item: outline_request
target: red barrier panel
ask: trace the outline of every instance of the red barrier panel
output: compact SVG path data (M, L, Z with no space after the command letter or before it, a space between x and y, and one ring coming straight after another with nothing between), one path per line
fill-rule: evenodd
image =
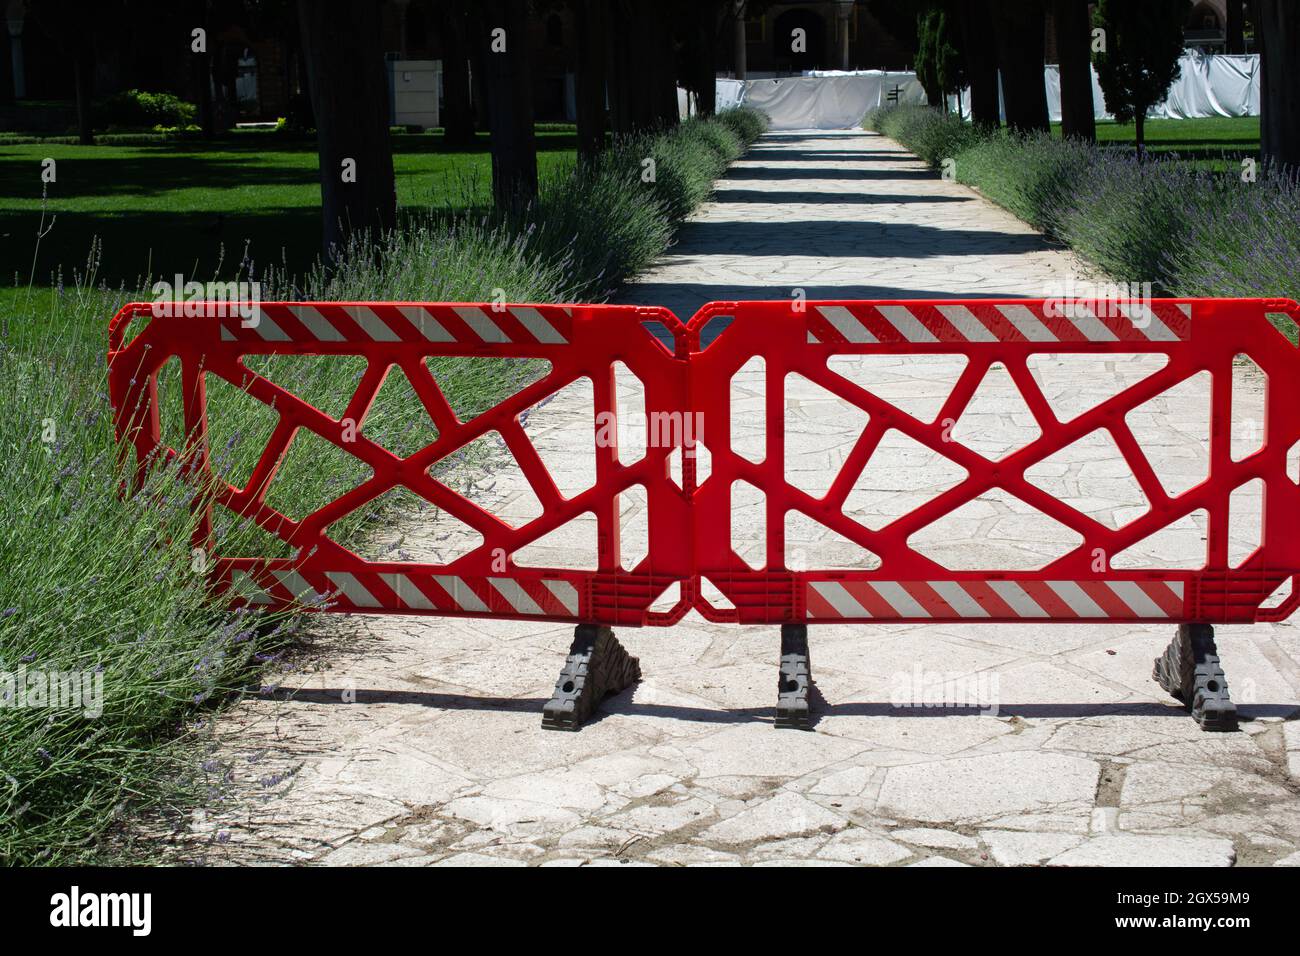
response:
M709 303L689 322L692 402L704 417L711 471L694 498L696 571L716 585L733 608L696 601L701 614L714 621L1073 621L1128 620L1222 622L1284 619L1296 606L1295 575L1300 569L1300 489L1296 467L1300 425L1300 354L1267 316L1295 325L1296 303L1278 300L1154 300L1147 302L1020 300L940 300L899 302ZM914 536L993 492L1070 534L1077 543L1031 568L1007 569L977 553L958 570L917 550ZM1204 372L1212 377L1207 389L1208 467L1203 479L1171 494L1135 434L1135 427L1165 424L1132 417L1136 409ZM1086 513L1086 502L1063 500L1026 477L1034 468L1087 439L1082 455L1098 441L1120 453L1148 505L1114 528ZM819 495L792 484L790 447L802 426L782 427L794 381L807 394L824 395L867 419L842 461L828 462ZM863 480L892 437L959 473L946 486L868 527L846 514L846 502L861 485L877 491L889 484ZM1208 515L1208 547L1203 568L1120 570L1111 561L1144 539L1199 510ZM1122 353L1128 378L1115 366L1104 377L1127 385L1078 415L1061 412L1090 382L1078 376L1051 402L1035 369L1079 357L1118 361ZM791 515L811 520L869 559L835 567L791 567L785 534ZM957 367L949 379L922 390L896 389L904 399L930 398L926 413L911 412L880 396L891 356ZM1020 435L998 447L980 425L1005 426L994 414L961 431L967 407L996 372L1005 380L993 403L1021 405ZM1236 490L1262 481L1262 519L1258 547L1230 562L1230 502ZM1259 439L1246 456L1234 455L1233 372L1265 375L1263 421L1237 421ZM738 452L730 429L748 417L731 405L738 381L741 390L760 393L766 426L747 455ZM765 527L753 567L734 547L738 486L762 503L743 525ZM1293 592L1279 605L1261 610L1261 603L1289 578ZM893 486L906 499L912 474ZM710 327L726 329L706 346ZM761 373L742 371L761 359ZM1117 461L1112 451L1095 466Z
M391 303L261 303L249 321L207 304L193 309L206 317L155 317L149 304L126 305L110 324L110 391L120 438L132 442L142 468L153 455L180 453L181 449L161 448L157 373L172 357L180 360L190 468L216 482L214 504L251 520L297 552L293 558L217 556L213 583L249 605L278 606L324 594L330 599L312 606L331 611L534 618L633 625L673 623L686 611L685 601L662 613L648 607L668 587L691 576L688 502L667 473L672 446L652 447L632 466L618 460L613 365L620 360L644 383L648 416L687 406L685 361L671 352L684 329L669 311L634 307ZM395 488L405 488L481 534L483 544L446 565L365 560L332 540L325 531L335 522ZM592 383L592 429L603 425L611 439L595 449L596 480L590 488L568 499L562 495L521 426L521 415L582 377ZM544 508L540 517L516 527L431 476L429 469L491 432L499 434ZM266 492L297 435L311 432L370 467L374 476L298 521L266 504ZM205 385L215 376L276 411L279 421L245 487L236 488L211 475ZM487 411L461 422L425 362L442 355L546 360L551 370ZM263 355L362 356L367 365L343 414L334 419L245 365L244 357ZM404 373L437 433L437 440L405 458L365 437L365 418L387 376ZM591 512L597 523L597 567L590 571L519 567L514 553L578 516ZM618 495L635 485L644 486L651 517L649 555L634 568L622 568L618 529ZM211 537L211 505L201 514L194 544L205 548ZM136 317L150 321L128 344L125 332Z
M141 470L154 456L184 453L187 469L216 483L212 502L252 521L295 551L294 558L217 555L212 582L248 605L279 606L323 594L311 607L338 611L531 618L623 625L671 625L693 606L709 620L760 623L859 621L1126 621L1241 622L1283 619L1295 608L1300 592L1262 607L1279 586L1299 575L1300 358L1268 316L1294 323L1300 310L1283 300L1085 301L941 300L896 302L710 303L685 326L664 308L392 303L261 303L250 321L200 305L201 318L153 317L150 304L127 305L110 324L110 390L120 437L134 447ZM366 560L329 538L329 526L396 488L408 489L482 535L483 544L447 563ZM584 378L591 381L595 472L589 488L565 497L525 430L523 419L555 393ZM297 435L311 432L371 469L374 475L298 521L266 504L266 492ZM513 524L438 480L438 465L492 431L499 434L543 507L541 516ZM211 474L205 385L216 376L274 411L279 420L245 486L236 488ZM482 414L458 418L425 360L446 355L546 360L550 370ZM244 358L265 355L361 356L367 365L343 414L333 418L249 367ZM387 376L405 374L438 437L405 457L365 437L365 417ZM598 525L595 569L521 567L515 553L589 512ZM1203 511L1208 541L1202 567L1119 566L1132 548ZM644 456L620 460L616 364L621 362L645 389ZM1207 468L1201 476L1184 467L1181 388L1206 376ZM187 450L162 444L157 377L172 358L180 362ZM643 487L649 523L648 555L625 568L620 547L620 497ZM1121 460L1140 491L1124 515L1113 514L1080 489L1085 480L1110 481ZM1262 418L1234 410L1234 376L1253 363L1265 378ZM978 509L962 521L998 532L978 538L921 540L965 507ZM1043 384L1074 356L1114 363L1101 378L1067 370L1065 388ZM1258 509L1258 543L1241 556L1233 505ZM1124 386L1081 411L1062 410L1102 380ZM1026 546L1043 560L1011 568L998 549ZM1154 462L1141 433L1177 432ZM832 539L841 561L822 564L803 553ZM914 463L924 459L960 476L935 484ZM195 546L211 543L210 505L199 516ZM651 610L674 585L682 590L676 604ZM126 329L140 317L149 321L128 343ZM995 411L977 410L990 388Z

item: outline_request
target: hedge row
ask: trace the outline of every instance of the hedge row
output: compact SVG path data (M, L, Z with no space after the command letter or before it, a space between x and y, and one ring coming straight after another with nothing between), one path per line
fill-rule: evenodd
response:
M871 112L863 125L898 141L935 168L952 159L958 181L978 188L988 198L1080 253L1119 282L1146 282L1172 296L1300 297L1300 182L1296 174L1261 165L1253 178L1201 168L1172 156L1148 156L1141 161L1128 150L1054 138L1047 134L1017 135L1005 131L982 132L954 115L922 106L900 106Z

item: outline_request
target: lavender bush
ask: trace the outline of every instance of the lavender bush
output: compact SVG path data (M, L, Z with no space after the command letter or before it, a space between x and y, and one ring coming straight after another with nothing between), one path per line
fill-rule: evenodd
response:
M1119 282L1147 282L1168 295L1300 298L1300 184L1295 173L1262 167L1252 181L1235 166L1224 172L1167 156L1139 159L1128 151L1058 140L1046 135L1018 136L1004 132L981 133L954 115L917 105L873 111L863 125L892 137L938 168L944 158L955 159L958 180L977 188L990 199L1069 246Z

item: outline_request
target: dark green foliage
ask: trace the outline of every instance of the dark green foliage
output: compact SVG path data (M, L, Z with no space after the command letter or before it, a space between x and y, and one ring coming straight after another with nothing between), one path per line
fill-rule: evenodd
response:
M1104 30L1105 51L1094 53L1094 61L1108 111L1120 122L1138 121L1138 145L1142 144L1142 121L1149 109L1163 100L1171 85L1180 73L1179 59L1183 52L1183 28L1190 5L1189 0L1101 0L1094 11L1094 24Z
M197 113L197 107L170 93L156 93L137 90L129 90L112 95L95 106L96 126L107 127L111 129L151 129L155 126L172 127L184 127L194 123Z
M946 96L958 93L966 84L963 62L958 45L958 34L956 28L956 17L941 5L934 5L919 14L917 20L918 45L915 62L916 76L926 91L929 102L933 104L943 103Z

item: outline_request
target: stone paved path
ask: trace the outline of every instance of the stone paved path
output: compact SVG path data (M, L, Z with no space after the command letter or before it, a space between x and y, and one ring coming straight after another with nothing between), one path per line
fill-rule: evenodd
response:
M643 661L644 681L602 705L602 716L577 735L541 731L538 718L570 638L569 628L547 624L396 618L323 621L316 665L280 676L280 693L246 701L218 720L219 758L230 763L226 798L195 820L180 842L183 855L210 861L436 864L792 863L921 865L1300 863L1300 638L1290 625L1224 628L1219 641L1231 687L1248 720L1237 734L1205 735L1150 680L1151 662L1168 641L1171 628L1144 626L857 626L813 628L811 656L822 715L813 733L775 732L770 721L777 650L776 629L709 625L694 615L672 630L623 631L620 638ZM624 301L668 306L684 318L709 299L788 296L799 287L811 298L1038 294L1082 268L1078 262L966 188L941 181L889 141L868 133L769 134L735 167L659 266L628 291ZM1028 516L991 496L929 543L946 564L976 558L1041 563L1054 540ZM1115 454L1102 447L1064 458L1042 476L1061 496L1100 520L1120 523L1142 510ZM1143 441L1160 474L1191 475L1202 449L1186 404L1164 400L1143 420ZM898 709L890 701L933 675L977 681L998 693L996 717L949 709ZM884 445L885 466L860 504L862 517L910 507L934 488L919 482L914 449ZM969 423L967 441L990 453L1032 437L1033 422L996 391ZM794 411L824 436L811 477L838 463L853 437L848 410L794 394ZM952 370L901 359L873 376L886 400L937 401L934 382ZM583 426L581 399L557 399L528 430L540 451L562 453ZM1143 371L1119 358L1084 379L1066 377L1049 399L1114 389ZM519 480L497 473L474 493L491 508L521 515L527 497ZM425 518L394 530L408 552L434 554L448 546L448 533ZM1203 545L1204 527L1189 522L1146 554L1161 561L1185 560ZM826 543L811 533L798 542L815 563Z

